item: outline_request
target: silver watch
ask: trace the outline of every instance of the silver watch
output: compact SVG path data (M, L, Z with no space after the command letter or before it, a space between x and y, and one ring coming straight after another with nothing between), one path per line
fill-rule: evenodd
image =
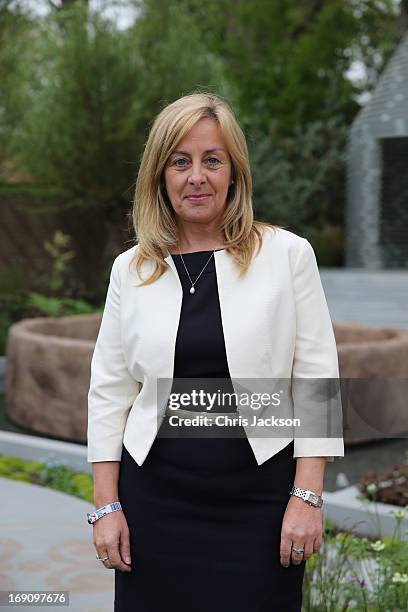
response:
M293 486L290 492L291 495L294 495L299 497L309 504L316 507L320 508L323 504L323 498L315 492L308 490L306 490Z

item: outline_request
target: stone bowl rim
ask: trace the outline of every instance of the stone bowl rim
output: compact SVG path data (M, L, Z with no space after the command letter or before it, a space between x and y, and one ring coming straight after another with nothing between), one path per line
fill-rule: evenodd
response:
M98 320L102 318L102 313L90 313L86 314L71 315L62 317L38 317L26 318L11 325L9 329L9 336L24 338L26 340L34 340L44 342L51 344L65 344L70 347L74 346L91 347L95 346L95 340L90 340L83 338L65 336L35 331L35 328L44 323L52 322L62 326L66 320L72 323L73 319L91 320L95 319Z
M391 348L397 346L408 344L408 330L401 328L399 328L361 324L357 322L353 322L333 321L333 326L341 331L341 329L359 328L360 330L369 332L375 330L382 330L386 333L390 333L390 336L385 338L376 338L372 340L369 338L364 338L356 340L336 342L338 349L354 348L355 349L369 346L371 349L384 348L385 346Z
M15 335L22 337L47 341L51 343L65 343L70 346L74 344L84 346L94 346L96 340L91 340L54 334L49 334L43 331L36 331L36 328L50 322L54 324L62 326L66 322L70 324L75 320L88 321L101 321L103 313L98 312L57 317L46 316L26 318L12 324L9 329L9 333ZM357 322L339 321L332 321L334 331L337 327L340 333L342 329L358 328L361 331L382 330L392 336L386 338L370 340L370 339L361 339L342 342L337 342L338 349L361 348L368 345L372 349L397 346L408 343L408 330L391 327L362 324Z

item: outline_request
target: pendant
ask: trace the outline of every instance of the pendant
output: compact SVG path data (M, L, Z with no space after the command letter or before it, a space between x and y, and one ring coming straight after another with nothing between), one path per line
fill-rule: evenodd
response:
M190 294L194 294L195 293L195 289L193 285L190 289Z

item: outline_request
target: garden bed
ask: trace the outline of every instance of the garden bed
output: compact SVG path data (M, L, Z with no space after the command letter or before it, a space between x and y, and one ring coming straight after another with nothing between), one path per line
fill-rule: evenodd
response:
M337 612L351 610L358 612L382 611L387 612L406 612L408 599L408 543L395 538L385 538L373 541L366 537L358 537L353 533L341 532L325 517L323 543L319 551L307 560L305 571L302 612ZM91 501L92 497L92 480L89 474L75 472L63 461L55 460L50 453L46 462L27 461L14 457L0 456L0 477L4 477L45 486Z
M60 460L55 458L55 452L49 452L47 457L43 462L35 461L30 461L16 457L4 455L0 454L0 477L38 485L48 487L74 496L92 503L93 501L93 484L92 477L88 474L76 471L71 468L67 459Z
M395 528L392 536L379 539L371 539L367 537L358 537L353 530L349 532L340 530L324 515L324 532L323 543L319 551L307 560L303 590L303 599L302 612L337 612L351 610L358 612L407 612L408 594L408 541L403 541ZM49 452L45 461L31 461L9 456L0 455L0 477L46 486L78 497L93 503L92 478L89 474L74 471L66 459L56 459L55 452ZM401 528L402 522L394 517L397 527ZM379 504L365 500L369 504Z
M377 473L373 471L367 474L359 481L358 486L361 493L371 501L381 502L387 504L391 504L397 506L404 507L408 505L408 464L395 465L391 468Z

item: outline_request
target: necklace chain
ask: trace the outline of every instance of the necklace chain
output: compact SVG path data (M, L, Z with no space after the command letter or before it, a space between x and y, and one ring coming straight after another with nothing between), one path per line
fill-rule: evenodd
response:
M194 294L195 292L195 288L194 286L197 282L201 275L213 256L214 256L215 251L212 252L208 260L194 282L192 281L191 277L187 268L180 250L180 247L178 247L180 256L185 269L191 284L190 293L190 294Z

